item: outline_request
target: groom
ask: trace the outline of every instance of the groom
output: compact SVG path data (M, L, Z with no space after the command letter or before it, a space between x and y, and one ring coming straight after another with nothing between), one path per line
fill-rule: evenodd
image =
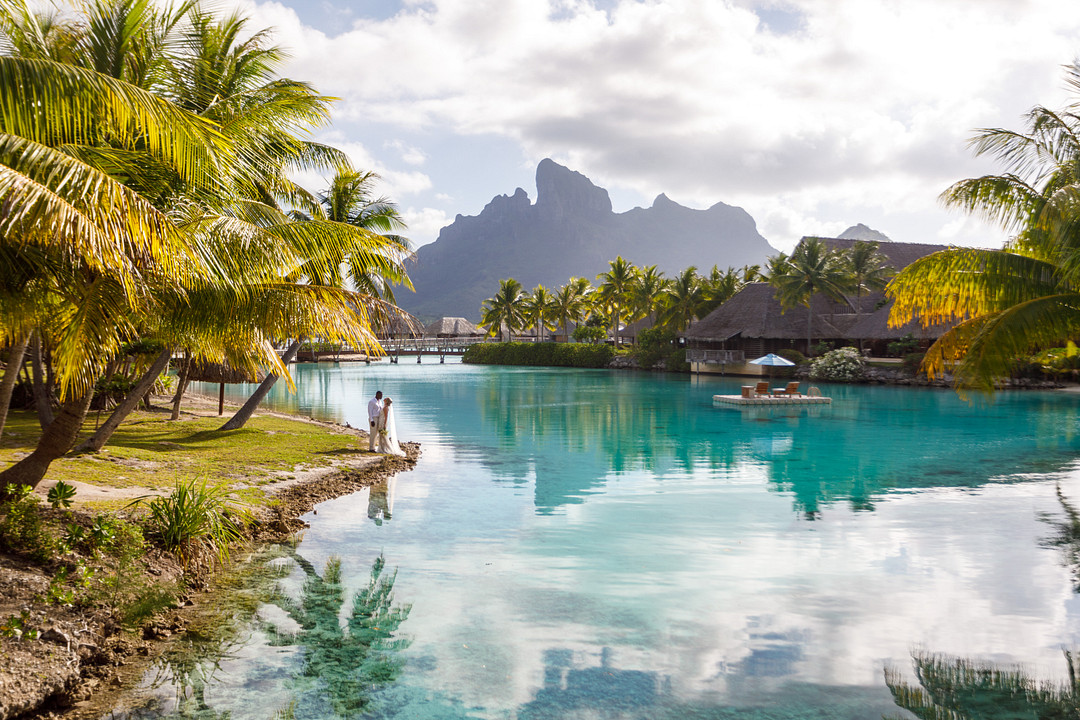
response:
M381 391L377 391L372 399L368 403L367 409L369 420L369 451L374 452L376 448L376 439L378 428L379 417L382 409L382 399L383 395Z

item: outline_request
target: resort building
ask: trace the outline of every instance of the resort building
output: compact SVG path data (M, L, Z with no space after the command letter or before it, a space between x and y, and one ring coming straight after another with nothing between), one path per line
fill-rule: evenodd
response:
M842 303L818 294L812 297L809 310L801 305L784 309L772 285L763 282L748 284L734 296L707 316L691 325L683 335L692 372L758 375L768 371L764 367L747 364L748 360L785 349L793 349L809 356L808 334L811 346L824 342L835 346L860 345L870 355L885 356L887 344L910 334L925 347L944 331L945 327L923 328L916 321L894 329L888 326L888 317L893 303L880 292L848 297ZM944 245L882 242L878 248L895 270L899 271L921 257L946 249ZM859 241L854 239L820 238L832 250L846 251Z

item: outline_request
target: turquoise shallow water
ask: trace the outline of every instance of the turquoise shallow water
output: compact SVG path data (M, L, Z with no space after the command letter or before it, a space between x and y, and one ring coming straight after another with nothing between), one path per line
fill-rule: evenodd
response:
M821 386L834 405L754 411L713 407L712 394L738 392L739 380L622 373L403 363L399 365L297 366L298 395L274 394L276 406L363 427L366 401L377 388L395 399L401 436L422 442L424 455L415 469L380 487L320 505L294 559L281 561L286 612L268 603L226 656L207 659L219 668L198 692L201 716L166 683L140 691L115 717L214 716L261 719L290 706L296 717L505 718L874 718L897 711L884 680L886 667L911 677L911 654L924 651L1022 666L1042 679L1065 679L1062 649L1080 646L1080 610L1065 552L1049 543L1063 514L1055 489L1080 500L1080 396L1063 393L1004 393L992 403L966 404L949 391L884 387ZM392 603L369 597L353 611L381 554L385 577L397 571ZM324 571L331 557L341 559L340 584ZM338 620L316 622L319 602ZM298 634L290 645L270 631L274 628ZM352 620L352 635L336 629Z

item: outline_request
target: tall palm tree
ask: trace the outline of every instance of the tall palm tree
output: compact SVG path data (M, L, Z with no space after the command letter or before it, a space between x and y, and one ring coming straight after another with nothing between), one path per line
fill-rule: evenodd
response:
M332 222L343 223L366 229L390 241L396 246L395 251L411 258L412 252L410 241L398 233L408 228L396 205L384 196L374 197L374 187L380 178L376 172L339 169L332 179L328 188L317 195L317 212L309 215L297 210L293 216L306 220L316 217ZM342 259L347 264L350 284L355 288L393 303L395 299L393 285L402 284L411 289L412 285L405 272L388 272L386 268L374 268L362 254Z
M560 320L568 342L570 337L569 323L579 324L584 317L586 309L587 295L592 288L586 278L572 278L555 293L553 299L553 312Z
M502 341L502 327L506 326L511 340L515 330L524 326L524 295L521 284L513 278L509 278L500 281L500 287L495 296L484 301L481 309L482 313L481 327L487 328L490 335L498 334L500 342Z
M1028 113L1026 132L997 129L984 129L971 141L976 154L995 156L1004 166L1006 173L962 180L942 193L944 202L998 224L1012 236L1003 250L949 249L920 259L903 270L890 284L886 292L896 300L889 321L896 326L917 318L924 326L956 322L930 347L923 364L929 376L941 375L952 365L955 382L993 393L995 379L1007 376L1015 359L1040 347L1052 347L1080 337L1080 164L1080 97L1062 112L1037 106ZM1067 82L1074 95L1080 95L1080 64L1067 68Z
M666 292L662 317L663 323L678 332L685 330L697 315L698 309L702 306L705 296L701 280L696 271L696 266L690 266L673 278Z
M538 285L531 295L524 296L523 305L523 314L525 321L532 324L535 328L538 341L545 341L545 331L555 329L551 322L556 312L553 295L542 285Z
M631 263L617 255L615 260L609 262L609 270L596 276L600 282L598 293L610 304L613 339L616 346L620 345L620 326L624 309L631 301L630 293L635 279L638 273L637 268Z
M658 270L656 265L640 268L633 281L630 293L632 306L636 317L645 317L654 320L668 283L663 272Z
M697 312L697 317L703 318L737 293L744 285L739 272L730 267L725 271L721 271L715 264L707 277L701 278L703 299L702 303Z
M880 244L875 241L856 241L846 253L846 259L856 297L856 314L861 316L861 294L884 290L889 281L895 274L895 269L890 266L889 259L880 252Z
M842 256L830 250L820 238L807 237L803 239L783 264L778 263L777 274L771 274L770 281L777 289L781 302L787 309L801 304L807 308L807 352L809 353L812 337L812 318L811 301L816 294L821 293L834 300L846 301L844 293L851 288L850 274Z

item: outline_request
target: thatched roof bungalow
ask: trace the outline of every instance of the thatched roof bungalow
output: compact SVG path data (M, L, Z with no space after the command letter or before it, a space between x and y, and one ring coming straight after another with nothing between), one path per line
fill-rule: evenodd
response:
M767 283L749 283L738 293L703 319L692 324L683 335L694 373L721 371L759 375L761 368L744 364L747 360L784 349L795 349L807 355L808 312L812 313L809 333L812 345L823 342L839 345L860 343L873 354L884 355L887 345L909 334L927 345L939 336L943 328L924 329L916 322L897 328L890 328L887 321L892 304L881 292L847 298L845 302L837 302L820 295L812 297L810 310L803 306L785 309L777 298L775 288ZM881 242L878 250L899 270L924 256L947 248L943 245ZM831 249L845 251L859 241L850 239L821 238Z
M449 338L472 337L481 337L486 334L484 330L462 317L443 317L425 327L423 337Z

